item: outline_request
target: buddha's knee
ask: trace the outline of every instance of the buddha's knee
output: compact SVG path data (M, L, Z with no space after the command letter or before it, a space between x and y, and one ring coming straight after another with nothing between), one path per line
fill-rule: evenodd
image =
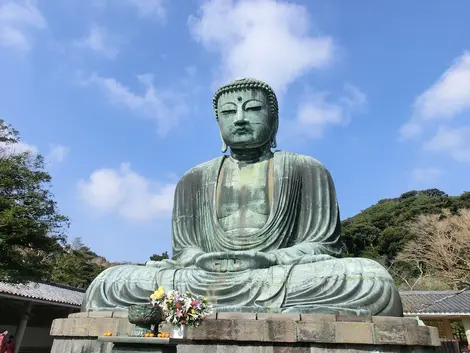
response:
M290 275L290 283L295 284L301 283L315 282L340 277L350 280L363 280L369 278L382 279L386 281L392 281L391 276L385 268L377 262L373 260L364 258L341 258L297 265L293 269Z
M125 281L125 280L135 276L138 272L139 268L144 266L128 265L117 265L108 268L101 272L95 279L92 283L97 283L104 282L111 283L119 281Z
M344 258L340 259L345 263L346 268L350 269L350 272L355 273L353 272L359 273L365 276L381 277L387 279L392 279L389 273L381 264L374 260L365 258Z

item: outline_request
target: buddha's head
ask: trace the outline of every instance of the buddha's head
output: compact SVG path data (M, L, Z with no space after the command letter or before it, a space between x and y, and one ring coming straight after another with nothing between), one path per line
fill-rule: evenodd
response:
M214 95L213 104L223 144L222 150L224 153L228 147L238 149L253 149L268 146L274 148L276 147L276 136L278 128L278 105L277 98L272 88L264 82L255 79L247 78L243 78L234 81L218 89Z

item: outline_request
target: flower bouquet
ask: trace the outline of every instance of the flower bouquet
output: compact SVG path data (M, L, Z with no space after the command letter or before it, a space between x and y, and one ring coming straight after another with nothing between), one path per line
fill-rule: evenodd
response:
M183 294L173 290L166 292L163 287L159 287L150 297L150 300L153 305L161 307L163 311L166 322L174 327L173 338L184 338L185 331L186 327L198 327L207 316L212 313L212 307L207 301L205 297L192 295L188 291Z

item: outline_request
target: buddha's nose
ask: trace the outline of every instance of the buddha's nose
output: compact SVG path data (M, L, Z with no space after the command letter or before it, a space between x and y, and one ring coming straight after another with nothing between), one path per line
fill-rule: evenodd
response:
M237 125L243 125L247 123L246 118L245 120L245 115L242 109L240 109L237 113L234 124L235 123Z

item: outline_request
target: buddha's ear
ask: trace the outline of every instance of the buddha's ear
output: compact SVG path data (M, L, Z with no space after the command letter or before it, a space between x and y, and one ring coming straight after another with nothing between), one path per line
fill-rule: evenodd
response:
M221 133L219 132L220 137L222 141L222 143L221 152L224 153L227 151L227 146L225 142L222 137Z
M274 123L273 129L271 137L271 142L270 144L271 148L276 148L277 146L276 136L277 134L279 122L279 120L278 118L274 118L275 122Z
M274 149L275 148L277 147L277 143L276 138L274 135L271 140L271 142L270 147Z

